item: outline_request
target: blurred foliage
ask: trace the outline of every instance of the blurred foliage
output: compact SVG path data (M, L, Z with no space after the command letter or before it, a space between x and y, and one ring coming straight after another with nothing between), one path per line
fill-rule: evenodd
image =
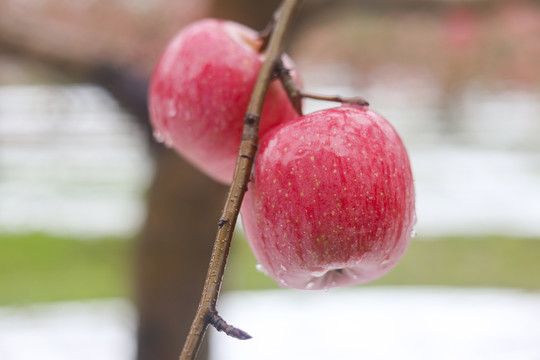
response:
M130 272L131 244L128 240L114 238L82 241L42 234L24 234L18 235L0 234L0 305L52 301L113 297L125 297L130 296L131 277Z
M355 81L361 85L371 81L379 82L388 78L393 82L400 77L428 77L434 79L444 91L460 91L466 84L481 83L490 87L512 86L536 91L540 81L540 68L537 60L540 55L540 9L538 1L519 0L511 1L442 4L428 9L404 6L399 9L362 7L361 2L346 8L336 7L305 20L305 25L292 46L291 52L299 64L337 64L346 65L350 76L356 77Z
M536 239L484 236L486 237L449 237L432 239L424 238L414 238L402 261L389 273L376 281L360 286L383 285L458 286L473 287L511 287L535 290L540 289L540 242ZM224 283L225 288L234 290L249 289L278 288L277 284L269 277L256 270L256 261L245 239L238 236L234 243Z
M0 305L115 297L131 298L131 267L132 243L129 239L107 238L83 241L43 234L8 235L0 233ZM421 238L413 240L409 249L399 265L383 278L363 286L382 285L458 286L465 287L511 287L532 290L540 290L540 261L540 240L532 239L487 236L478 238L456 237L431 239ZM234 240L223 286L225 290L263 289L278 288L277 284L269 277L256 270L256 261L246 241L240 234Z
M540 241L536 239L525 239L494 236L475 237L451 237L440 239L423 239L413 240L409 249L401 262L386 276L372 283L374 285L436 285L461 286L513 287L527 289L540 289L540 264L538 260L540 256Z

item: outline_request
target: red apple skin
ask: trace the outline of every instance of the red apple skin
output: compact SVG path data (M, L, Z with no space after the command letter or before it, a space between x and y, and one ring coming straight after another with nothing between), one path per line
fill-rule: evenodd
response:
M382 117L368 108L348 106L315 112L271 130L261 141L258 154L255 161L253 179L245 198L241 213L246 236L255 255L267 274L274 278L281 286L302 289L319 289L363 283L380 277L397 264L407 248L415 222L415 192L410 164L406 149L393 127Z
M257 51L260 41L256 32L240 24L228 21L212 19L206 19L194 23L180 31L167 47L153 73L149 94L149 104L151 121L157 139L172 147L202 171L214 179L224 183L231 183L241 138L243 121L255 82L265 57ZM261 136L271 128L281 123L298 117L279 81L273 81L269 87L262 113L260 128ZM285 57L286 66L293 67L291 60ZM298 80L296 72L292 75Z

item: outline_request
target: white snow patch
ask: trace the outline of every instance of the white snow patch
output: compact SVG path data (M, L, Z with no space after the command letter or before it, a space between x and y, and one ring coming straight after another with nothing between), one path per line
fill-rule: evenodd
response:
M368 359L372 360L395 359L407 360L458 359L465 360L496 359L531 360L540 358L540 294L508 290L481 289L425 288L380 288L368 287L322 292L299 292L288 290L228 293L223 296L218 306L221 314L226 320L251 334L253 339L246 341L238 341L211 330L212 359L256 359L260 360L281 359Z
M51 360L124 360L133 359L135 355L135 316L131 305L123 300L90 301L0 308L0 360L26 360L30 359Z
M540 358L540 294L508 289L479 289L412 287L356 287L322 292L283 290L232 292L224 293L219 302L218 309L225 320L252 334L253 339L240 342L210 328L211 360L273 359L368 359L372 360L393 359L412 360L451 359L472 360L493 359L531 360ZM102 300L0 308L0 360L24 360L36 358L43 360L70 360L74 359L129 360L135 357L135 329L136 317L131 304L122 300Z

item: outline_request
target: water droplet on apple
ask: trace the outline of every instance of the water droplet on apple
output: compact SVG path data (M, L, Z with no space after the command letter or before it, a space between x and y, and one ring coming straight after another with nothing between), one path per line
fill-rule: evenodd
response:
M316 278L317 278L321 277L325 275L327 271L323 270L324 271L315 271L311 273L311 276L315 277Z
M163 142L166 147L171 148L173 144L173 141L170 135L168 133L167 136L164 137L164 141Z
M287 286L287 282L283 279L280 279L279 282L282 286L286 287Z
M280 270L284 272L288 271L287 270L287 268L283 265L281 263L280 268Z
M168 109L167 113L168 117L172 117L171 118L175 116L177 112L175 107L174 102L170 101L168 105Z
M415 238L417 235L417 233L415 229L412 229L411 232L411 238Z
M314 282L312 281L310 281L306 284L305 289L308 290L309 290L313 288L314 284Z
M255 268L256 268L257 271L266 275L268 275L268 274L265 269L261 264L256 264Z
M155 131L154 130L153 136L155 140L159 143L163 143L164 142L164 138L163 134L159 133L161 132Z

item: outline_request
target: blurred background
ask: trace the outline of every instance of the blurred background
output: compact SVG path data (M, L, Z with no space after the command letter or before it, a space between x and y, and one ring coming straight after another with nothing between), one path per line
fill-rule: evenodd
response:
M409 151L417 188L417 234L402 262L386 276L367 285L316 293L279 289L272 280L256 270L256 262L240 231L235 235L219 309L224 318L255 336L248 342L238 342L210 329L200 359L306 358L427 359L540 359L540 25L540 3L526 0L382 0L376 1L306 0L291 34L287 52L295 59L307 89L319 93L363 96L398 129ZM146 109L146 90L151 71L167 41L187 23L207 16L229 18L262 30L279 1L217 0L192 1L96 0L0 0L0 359L11 360L30 359L175 359L179 353L199 299L226 188L209 180L181 158L153 140ZM334 105L307 101L306 112Z

